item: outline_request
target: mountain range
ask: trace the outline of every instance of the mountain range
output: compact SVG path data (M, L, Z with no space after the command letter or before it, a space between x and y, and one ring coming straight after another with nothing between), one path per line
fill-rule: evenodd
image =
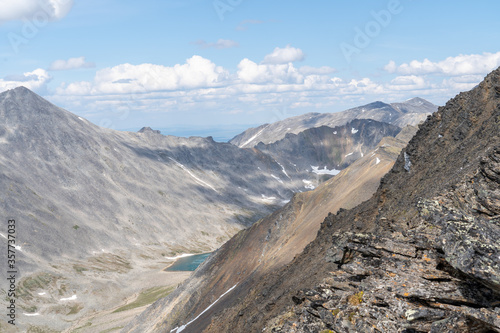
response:
M355 119L370 119L395 125L399 127L403 127L407 125L411 125L415 126L425 120L427 116L437 110L437 106L421 98L416 97L404 102L388 104L380 101L375 102L362 106L335 113L309 113L302 115L288 118L268 124L265 124L255 128L251 128L243 132L229 141L231 143L240 147L253 147L257 145L261 142L265 144L273 143L283 138L289 133L297 134L307 129L324 126L333 127L343 125Z
M19 248L17 261L20 269L19 304L23 310L22 321L34 327L61 330L68 328L68 323L107 306L121 302L126 295L140 292L141 282L135 279L145 271L162 269L178 255L213 251L239 231L281 207L292 198L293 194L313 189L375 148L382 137L397 135L401 128L374 120L357 119L335 127L310 128L297 134L290 133L273 144L243 149L229 143L217 143L210 138L165 136L147 126L136 133L115 131L98 127L88 121L50 103L26 88L20 87L0 94L0 184L4 190L0 195L0 209L5 215L18 221Z
M301 206L299 194L281 210L236 236L204 263L183 286L188 289L190 282L199 287L182 300L175 299L178 308L168 308L173 296L158 301L122 331L127 332L167 331L174 332L429 332L500 332L500 155L500 68L491 73L476 87L453 98L425 121L397 158L391 170L380 180L380 184L371 198L350 209L340 209L325 217L314 240L289 262L268 270L262 269L252 279L250 271L245 272L245 262L249 262L249 270L266 265L258 260L270 253L269 266L279 259L272 256L282 247L280 228L288 223L292 226L297 215L292 205ZM320 212L324 200L307 203ZM310 194L320 193L326 183ZM182 297L182 290L173 294ZM220 274L221 266L227 270ZM328 182L334 182L340 174ZM387 144L382 142L379 150Z

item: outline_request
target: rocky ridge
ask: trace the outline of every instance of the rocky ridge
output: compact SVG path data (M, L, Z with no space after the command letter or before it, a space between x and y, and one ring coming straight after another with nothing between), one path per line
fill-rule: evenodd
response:
M428 118L398 158L392 170L382 179L380 187L371 199L353 209L328 216L323 223L316 239L285 268L262 277L252 285L246 285L246 296L236 300L228 297L227 305L214 316L206 332L473 332L500 332L500 298L499 294L500 258L499 234L500 142L500 69L496 69L472 90L458 95Z
M407 125L411 125L415 126L425 120L427 115L431 114L437 110L437 106L419 97L400 103L389 104L378 101L362 106L353 108L342 112L332 113L309 113L302 115L288 118L269 124L265 124L255 128L251 128L236 136L228 142L241 147L253 147L260 143L269 144L273 143L283 138L288 134L297 134L307 129L325 126L334 127L343 125L355 119L370 119L391 124L402 128Z

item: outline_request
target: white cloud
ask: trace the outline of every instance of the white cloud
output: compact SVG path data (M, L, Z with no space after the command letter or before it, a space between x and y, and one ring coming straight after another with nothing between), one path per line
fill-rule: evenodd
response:
M446 89L454 91L466 91L471 89L479 83L484 77L480 75L465 75L463 76L453 77L442 80L441 87Z
M449 57L444 60L436 62L425 59L422 61L414 60L409 63L404 63L398 66L392 60L383 68L390 73L397 73L405 75L439 74L454 76L477 74L485 74L500 66L500 52L494 53L486 53L481 54L461 55L453 57Z
M419 76L411 75L409 76L399 76L390 81L391 87L396 90L405 89L405 90L410 89L420 89L426 87L426 84L424 78Z
M0 23L16 20L21 20L25 19L30 20L44 21L49 20L57 20L66 16L73 6L73 0L1 0Z
M35 71L23 73L22 75L13 75L7 76L3 79L0 79L0 91L4 91L6 90L15 88L19 86L23 86L27 88L32 90L36 90L42 88L45 84L49 82L51 78L47 71L43 69L36 69Z
M269 83L281 84L286 83L303 83L304 77L291 63L283 64L258 64L246 58L238 64L238 77L242 82L249 83L256 83L260 84Z
M213 48L218 49L225 49L230 48L239 47L239 43L235 41L231 40L220 39L215 43L208 43L204 40L200 40L194 43L194 44L198 45L203 49Z
M276 47L271 54L266 55L262 63L265 64L283 64L292 62L301 61L304 59L304 54L302 50L297 48L292 47L289 45L283 48Z
M247 114L268 111L273 108L288 107L305 111L327 111L338 110L343 106L354 106L378 100L389 102L400 101L419 96L436 103L444 103L459 92L468 90L481 81L484 76L479 74L453 75L446 75L442 73L410 74L401 74L395 62L390 62L385 69L395 73L370 78L364 77L349 79L333 76L335 69L327 66L319 67L303 66L297 68L293 62L277 63L258 63L246 58L240 61L236 71L232 72L200 56L193 56L184 63L169 67L155 64L143 64L137 65L123 64L97 71L93 81L72 82L60 86L51 100L71 110L78 109L93 110L94 113L122 110L141 112L196 112L209 109L213 114L228 113L232 110ZM9 80L32 80L30 72L21 77L10 77Z
M229 74L226 70L207 59L200 56L194 56L186 60L185 64L178 64L172 67L168 67L160 65L148 64L133 65L129 64L123 64L110 68L106 68L98 71L93 82L75 82L58 89L59 94L95 95L102 94L141 93L156 91L189 89L200 88L213 87L221 85L227 78Z
M82 68L91 68L95 67L95 64L90 62L86 62L85 57L81 56L83 57L71 58L67 60L57 60L52 63L49 68L49 70L54 71L58 71L75 69Z
M392 60L384 67L384 71L385 70L390 73L395 73L397 69L396 63Z

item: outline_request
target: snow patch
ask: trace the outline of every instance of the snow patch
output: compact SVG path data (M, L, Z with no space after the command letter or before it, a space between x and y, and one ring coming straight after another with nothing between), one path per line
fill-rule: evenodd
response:
M349 153L346 155L344 156L347 157L353 155L353 152L352 152L350 153Z
M284 173L287 178L291 179L287 173L283 165L282 165L278 162L276 161L277 164L282 168L282 172Z
M171 160L178 166L188 173L191 177L195 179L195 181L202 185L210 188L216 192L217 194L218 192L214 187L207 183L197 177L191 172L182 164L177 161L171 157L167 157Z
M257 133L253 136L240 146L242 148L249 144L251 142L255 139L263 132L265 128L262 129Z
M337 131L333 131L333 134L336 135L337 133Z
M172 333L179 333L183 331L186 327L195 321L206 312L222 298L227 294L233 290L238 284L238 283L232 287L224 293L216 300L211 304L195 318L186 324L175 328L170 331Z
M318 174L323 174L336 175L341 171L336 169L328 170L325 165L324 169L319 169L319 166L311 166L312 170L312 172Z
M68 301L75 300L77 299L77 295L72 295L71 297L67 298L61 298L60 301Z
M46 295L46 292L41 292L37 294L40 296Z
M283 184L283 181L278 177L272 174L271 173L271 177L272 177L276 180Z
M311 190L315 189L315 187L312 182L312 181L307 180L303 179L302 181L303 181L305 185L304 187L307 189L311 189Z
M79 120L84 121L85 121L83 118L79 117L78 118Z
M262 195L261 194L262 198L261 200L268 203L273 203L276 199L276 197L272 196L274 197L268 197L263 194Z
M354 126L351 130L351 133L354 134L358 132L359 130L354 128Z
M377 166L380 162L380 160L377 156L376 160L376 164Z
M34 316L38 316L41 314L37 313L23 313L24 316L28 316L29 317Z

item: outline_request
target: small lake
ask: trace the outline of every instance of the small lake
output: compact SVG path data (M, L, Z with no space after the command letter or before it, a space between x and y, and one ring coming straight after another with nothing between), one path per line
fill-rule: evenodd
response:
M165 269L165 271L193 271L212 253L203 253L205 254L194 255L177 259L172 265Z

